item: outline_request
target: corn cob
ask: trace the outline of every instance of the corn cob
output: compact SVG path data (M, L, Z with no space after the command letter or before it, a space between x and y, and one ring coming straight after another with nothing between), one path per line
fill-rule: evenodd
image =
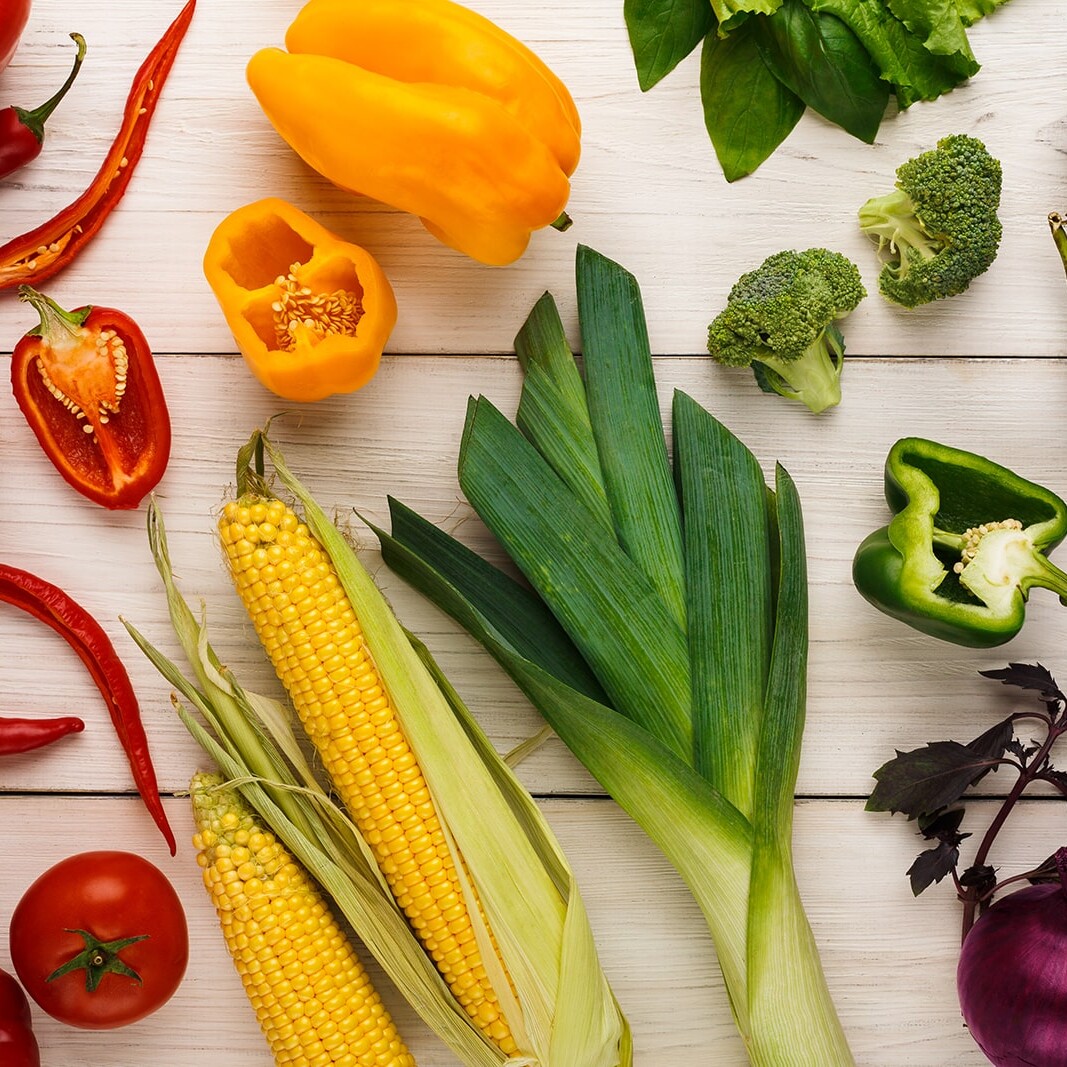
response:
M225 505L218 527L234 583L261 641L341 799L367 841L398 904L460 1004L478 1028L506 1054L517 1049L485 970L454 862L420 768L377 673L356 616L329 557L291 508L276 498L248 497Z
M314 883L232 789L222 788L219 777L197 773L191 784L196 830L194 841L205 884L217 911L228 948L278 1065L301 1067L415 1067L415 1061L406 1048L352 946L334 918Z

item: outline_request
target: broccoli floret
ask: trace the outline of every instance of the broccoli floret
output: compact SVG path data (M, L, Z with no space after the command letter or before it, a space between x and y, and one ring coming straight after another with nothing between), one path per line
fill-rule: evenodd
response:
M940 140L935 148L903 163L897 170L896 190L867 201L859 211L860 228L878 243L879 251L888 256L879 277L880 292L889 300L909 308L964 292L972 280L987 270L996 257L1003 229L998 214L1002 181L1001 165L978 139L965 135L951 135Z
M709 326L708 350L721 364L751 367L761 388L801 402L816 414L841 402L840 378L844 353L843 339L834 322L850 313L866 294L857 267L847 257L819 247L803 251L787 250L768 257L758 268L741 276L729 293L727 305Z

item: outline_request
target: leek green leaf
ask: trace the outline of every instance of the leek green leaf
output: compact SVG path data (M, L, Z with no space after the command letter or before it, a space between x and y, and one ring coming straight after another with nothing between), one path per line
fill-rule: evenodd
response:
M674 448L683 508L688 586L689 652L693 684L694 759L697 770L747 816L751 816L757 783L755 772L772 635L772 596L768 489L756 457L723 425L685 393L676 392L673 407Z
M584 420L566 405L560 389L538 363L531 365L526 373L516 414L516 424L561 478L604 527L603 536L615 538L615 534L596 445L584 406L582 412Z
M680 518L657 395L643 305L635 277L616 263L586 246L579 246L576 257L577 296L588 405L611 511L620 544L655 587L680 627L685 628L684 568Z
M579 498L610 528L611 520L595 441L590 423L584 384L568 343L554 298L547 292L538 300L515 339L515 350L525 374L516 423Z
M392 536L372 524L368 523L380 541L383 559L399 575L416 586L415 573L430 558L442 579L441 596L451 586L457 591L445 609L456 618L461 613L467 600L471 602L515 648L563 681L594 699L606 703L608 698L583 658L542 600L532 591L394 498L389 498Z
M597 523L535 450L495 407L483 398L470 403L459 459L459 480L465 494L579 648L617 709L641 724L686 762L691 756L688 659L684 633L647 577L614 542L598 534Z

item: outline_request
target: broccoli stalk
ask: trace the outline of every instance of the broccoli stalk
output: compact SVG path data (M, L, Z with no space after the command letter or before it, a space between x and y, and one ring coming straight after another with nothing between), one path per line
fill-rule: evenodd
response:
M726 306L709 327L708 350L717 361L726 365L751 367L760 388L804 404L817 414L840 403L844 340L835 323L854 309L866 293L855 265L842 254L818 248L804 251L784 251L768 257L758 268L741 276L731 290Z
M860 229L876 241L885 261L878 280L881 293L890 301L909 308L964 292L973 280L988 269L998 252L1002 229L998 214L1002 180L1001 166L980 140L964 135L954 135L941 139L935 148L903 163L897 170L896 188L887 194L869 199L859 210Z
M844 351L843 337L839 329L832 324L798 358L790 360L770 355L752 362L752 370L760 388L803 403L816 414L841 403L841 375Z
M915 204L907 193L899 188L890 193L869 199L859 211L860 226L864 233L877 240L880 253L885 248L897 258L892 267L898 277L905 276L913 259L929 260L933 258L942 246L942 242L930 236L922 226L917 217Z

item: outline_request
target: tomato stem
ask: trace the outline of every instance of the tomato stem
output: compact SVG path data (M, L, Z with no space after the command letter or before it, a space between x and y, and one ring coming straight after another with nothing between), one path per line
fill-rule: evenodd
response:
M117 974L134 979L138 984L142 984L141 976L120 958L119 953L131 944L147 939L149 935L138 935L106 942L100 940L89 932L81 929L67 929L67 933L77 933L85 942L85 948L50 974L45 981L51 982L71 972L84 969L86 973L86 990L91 993L96 990L105 974Z

